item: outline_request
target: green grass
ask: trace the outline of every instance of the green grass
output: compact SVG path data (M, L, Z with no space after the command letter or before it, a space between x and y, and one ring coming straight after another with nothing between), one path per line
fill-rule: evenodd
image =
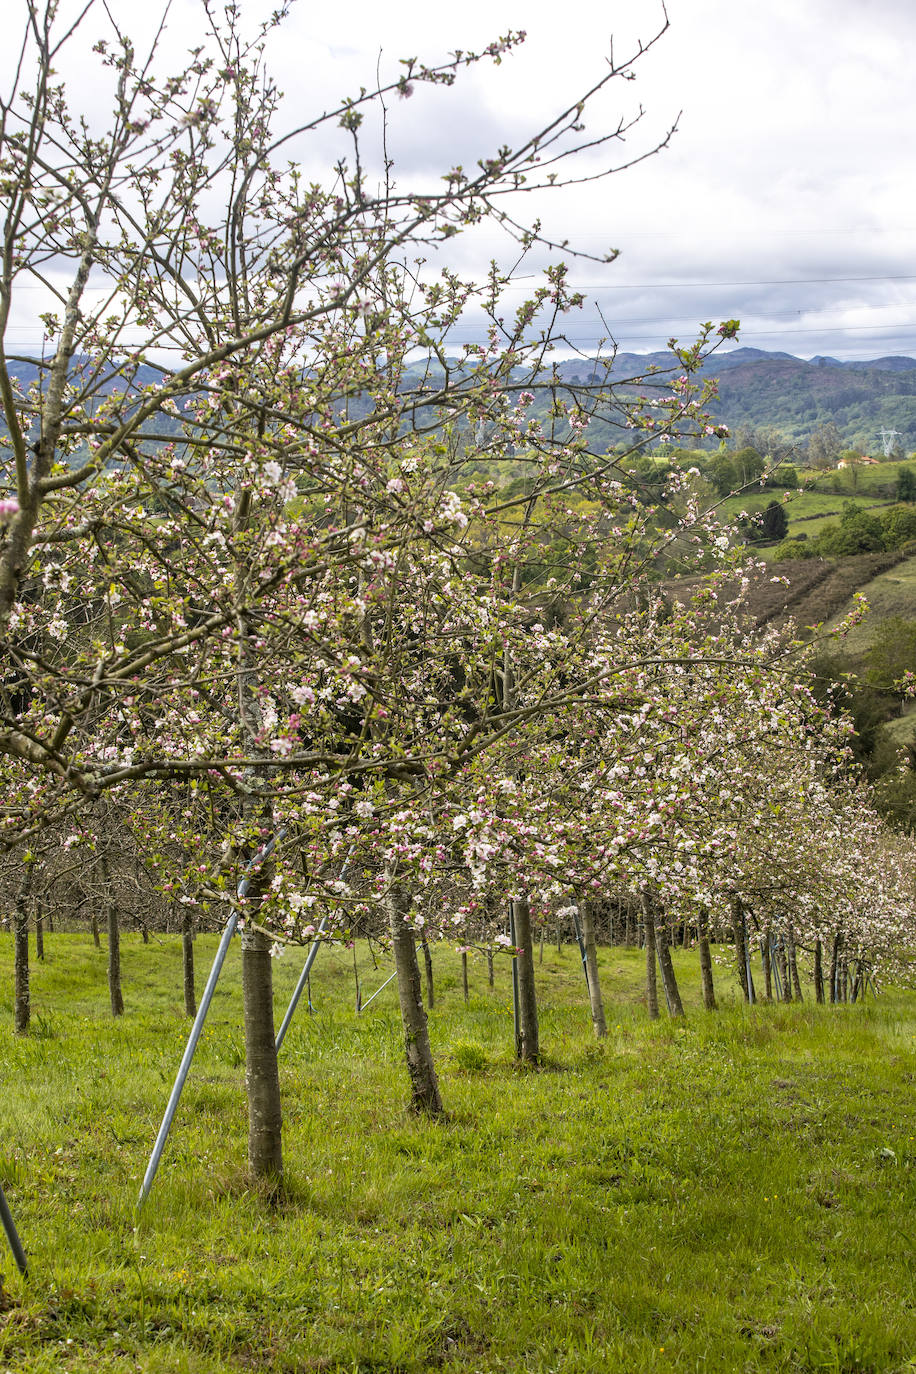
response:
M845 501L852 498L848 495L840 495L809 490L791 492L785 507L790 523L804 521L802 528L807 528L812 521L808 517L839 515ZM718 507L722 519L732 519L742 512L763 512L773 499L781 502L785 492L779 489L753 487L743 494L726 498Z
M871 579L860 588L869 604L869 612L846 636L840 647L844 653L854 657L862 655L869 649L881 624L887 619L899 616L906 620L916 619L916 558L908 558L896 564L886 572ZM828 631L836 628L847 612L847 606L824 627Z
M822 492L837 487L844 493L847 499L859 500L870 495L880 500L880 494L895 486L902 468L907 468L916 472L916 466L910 459L899 461L882 461L874 465L858 466L854 469L832 470L815 479L815 489Z
M787 538L805 534L810 541L827 525L838 521L846 503L855 499L852 493L834 493L809 489L790 493L785 509L788 520ZM774 499L782 503L783 492L778 490L754 488L742 495L726 498L718 508L719 518L723 521L735 520L741 512L762 513ZM770 561L775 545L749 546L749 552L765 561ZM863 490L858 503L871 507L877 503L884 507L892 505L892 501L883 501Z
M592 1038L577 951L548 949L538 972L545 1068L522 1073L513 1065L509 964L499 963L494 992L475 958L470 1005L463 1005L457 955L435 950L439 999L430 1024L449 1116L442 1124L413 1119L405 1110L407 1087L393 984L357 1019L349 951L323 951L312 976L316 1015L299 1014L282 1053L287 1179L280 1205L272 1206L246 1181L243 1055L237 951L229 959L150 1202L138 1218L136 1194L185 1033L178 941L124 944L126 1016L115 1025L108 1015L103 953L81 937L55 935L32 981L38 1034L18 1039L11 1032L11 997L3 997L0 1174L33 1266L27 1284L0 1258L11 1306L0 1314L0 1371L137 1371L178 1374L260 1370L403 1374L424 1370L593 1374L599 1371L897 1371L916 1368L916 1126L913 1115L916 1000L903 992L844 1008L741 1006L725 970L717 972L722 1011L703 1013L694 955L677 953L688 1024L648 1023L641 1001L641 954L614 949L600 954L611 1030L606 1043ZM299 969L292 953L277 963L278 1011ZM388 976L360 950L364 999ZM0 949L2 987L11 986L9 940ZM197 943L202 965L214 942Z

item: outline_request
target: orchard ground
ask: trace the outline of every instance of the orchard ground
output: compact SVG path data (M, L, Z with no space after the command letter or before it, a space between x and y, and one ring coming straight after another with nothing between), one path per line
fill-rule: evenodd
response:
M449 1118L440 1124L410 1117L394 983L356 1017L352 950L323 949L312 977L313 1016L302 1006L281 1053L287 1169L282 1198L273 1206L245 1177L246 1124L238 950L230 957L150 1201L138 1216L137 1190L186 1034L178 938L123 941L126 1015L115 1023L108 1013L104 952L83 936L54 934L33 974L33 1034L14 1037L10 993L3 996L0 1176L31 1260L31 1278L21 1281L5 1248L0 1316L0 1371L151 1371L187 1374L250 1370L409 1374L420 1370L569 1372L675 1370L884 1372L916 1369L916 996L890 989L856 1006L742 1005L729 969L717 968L718 1014L701 1011L697 958L676 952L688 1022L648 1022L642 999L643 954L635 950L600 950L610 1032L605 1043L593 1040L578 949L548 947L537 969L545 1066L525 1073L514 1066L509 961L498 961L493 991L482 958L471 955L471 1001L463 1002L458 955L434 948L437 999L430 1026ZM361 946L358 959L364 1002L391 971ZM301 965L294 951L275 963L278 1017ZM10 941L0 947L1 987L12 988ZM215 940L198 939L199 982Z

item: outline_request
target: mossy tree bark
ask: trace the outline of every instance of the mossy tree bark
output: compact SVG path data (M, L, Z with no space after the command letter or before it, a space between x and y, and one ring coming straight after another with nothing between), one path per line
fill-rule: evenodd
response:
M819 937L815 940L814 953L814 981L816 1002L823 1005L825 1001L825 995L823 975L823 949L821 941Z
M697 928L699 957L704 1008L709 1011L717 1011L717 1004L715 994L709 936L708 913L705 908L701 908L698 914Z
M641 900L643 915L644 945L646 958L646 1002L650 1019L659 1019L655 927L654 914L647 894L642 894Z
M103 854L101 859L100 868L106 913L108 956L107 968L110 1004L112 1015L116 1017L124 1014L124 1005L122 985L119 914L111 884L107 857Z
M788 967L791 980L792 992L795 1000L800 1002L804 1000L798 971L796 946L793 927L789 922L786 929L786 943Z
M517 959L519 1010L519 1020L516 1047L516 1057L522 1062L537 1065L540 1061L539 1030L535 981L535 967L529 903L527 897L513 899Z
M585 951L585 958L590 1006L594 1032L597 1039L607 1036L607 1027L600 982L594 914L590 901L580 900L579 907Z
M30 995L29 942L29 911L33 872L32 864L26 864L15 902L14 921L14 1026L16 1034L27 1034L29 1030L31 1010Z
M763 933L761 941L761 950L764 981L764 996L767 1003L773 1000L771 951L772 937L769 925Z
M656 950L669 1012L672 1017L684 1017L685 1015L671 955L666 921L663 915L655 920L655 930Z
M424 931L421 941L423 953L424 963L427 1006L430 1010L434 1008L435 1000L433 966L428 939Z
M442 1115L443 1107L428 1032L428 1020L423 1004L420 975L414 930L407 918L410 908L410 897L406 889L395 882L391 886L388 898L389 921L401 1014L405 1038L405 1054L411 1089L411 1106L414 1111L432 1116Z
M842 946L842 934L838 931L834 938L832 946L829 974L829 1000L832 1005L839 1001L839 963Z
M733 935L739 979L745 1000L748 1004L754 999L748 977L749 965L747 943L747 935L743 909L740 901L737 897L732 899L731 908Z
M245 1078L249 1120L248 1149L249 1170L253 1177L277 1185L282 1177L283 1165L282 1138L282 1113L273 1010L271 942L267 935L246 925L241 938L242 964L242 986L245 1030L246 1070Z
M186 1015L192 1018L196 1016L197 1008L195 983L193 915L187 906L183 906L181 920L183 979L184 1002Z

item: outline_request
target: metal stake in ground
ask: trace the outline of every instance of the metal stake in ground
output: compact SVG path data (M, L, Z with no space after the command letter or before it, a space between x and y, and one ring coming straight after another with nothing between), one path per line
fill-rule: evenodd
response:
M370 1004L390 983L396 976L396 970L366 1001L365 1003L361 1003L358 1010L360 1015Z
M275 1047L278 1054L281 1047L303 991L308 982L311 969L318 952L329 918L329 913L325 913L320 923L293 995L276 1037ZM311 1000L309 995L309 1006L311 1010Z
M579 912L578 906L573 906L573 917L575 932L580 951L581 958L587 987L589 987L589 980L587 962L587 955L586 948L581 928Z
M24 1276L28 1274L28 1266L26 1256L15 1226L1 1184L0 1187L0 1219L18 1268Z
M139 1206L145 1202L155 1177L181 1095L206 1019L219 976L240 917L240 909L234 908L224 930L185 1049L157 1136L139 1194ZM284 828L260 850L248 865L237 889L237 897L240 901L246 896L252 879L256 871L287 832Z
M329 920L330 913L325 913L321 921L314 941L307 956L305 964L276 1037L275 1048L278 1054L281 1047L303 991L309 983L309 976ZM344 879L355 846L351 846L341 869L339 882ZM309 986L308 1006L310 1011L313 1011Z

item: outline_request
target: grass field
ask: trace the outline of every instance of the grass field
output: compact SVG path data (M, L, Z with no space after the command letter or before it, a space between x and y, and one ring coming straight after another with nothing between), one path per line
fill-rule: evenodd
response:
M894 503L888 500L882 500L864 489L855 497L852 492L836 493L810 489L791 493L784 505L788 521L787 537L796 537L804 533L811 540L827 525L838 520L846 503L853 501L869 509L880 510ZM741 512L762 513L772 500L782 501L783 493L779 490L754 488L740 496L729 497L718 507L720 518L724 521L736 519ZM773 546L753 549L755 555L767 560L771 557Z
M32 1263L27 1283L1 1251L0 1371L151 1371L168 1374L263 1370L403 1374L419 1371L830 1371L847 1374L916 1369L916 997L899 991L849 1007L742 1006L724 969L717 974L722 1011L703 1013L694 955L676 955L688 1010L687 1025L646 1021L638 951L601 951L611 1034L600 1045L592 1038L577 951L548 949L538 972L545 1068L521 1073L513 1063L508 963L499 964L493 992L475 959L470 1005L462 1002L457 955L435 951L439 998L430 1023L449 1117L440 1124L410 1118L393 984L358 1018L354 1015L351 952L322 951L311 981L316 1014L296 1018L281 1056L287 1173L283 1199L273 1207L246 1182L243 1059L237 951L229 961L151 1199L140 1217L134 1208L138 1187L186 1032L177 939L144 946L131 935L124 946L126 1016L115 1024L108 1015L103 953L79 936L54 935L34 976L35 1034L18 1040L11 1032L11 996L1 997L0 1175ZM299 968L289 954L276 965L279 1010ZM364 1000L388 975L360 950ZM0 981L9 990L11 953L6 935L0 945ZM202 964L214 943L207 937L196 947Z
M804 522L802 527L806 529L812 517L838 516L841 512L845 501L852 499L849 495L840 495L809 490L790 492L785 508L790 522ZM742 510L749 513L763 512L773 499L781 502L784 494L783 490L755 487L740 495L727 497L718 507L722 518L734 519Z
M860 500L871 495L874 499L879 492L883 494L896 485L901 469L906 468L916 473L916 466L910 459L900 461L887 461L872 465L857 466L854 470L832 470L815 479L815 490L823 491L838 487L850 499Z
M871 645L881 624L889 618L900 617L908 621L916 619L916 558L907 558L862 585L861 589L869 604L869 612L846 636L840 647L845 654L856 656L863 655ZM846 613L847 607L826 625L827 632L836 628Z

